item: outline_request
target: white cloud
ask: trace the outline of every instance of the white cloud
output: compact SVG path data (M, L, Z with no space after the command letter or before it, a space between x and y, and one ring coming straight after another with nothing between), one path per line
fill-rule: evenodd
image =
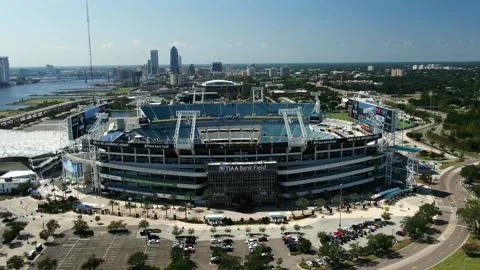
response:
M171 46L180 47L190 47L193 45L185 43L184 43L180 41L172 41L174 42L170 42L169 44L170 48Z
M403 45L407 47L410 46L414 45L413 44L412 42L408 41L406 43L405 41Z
M244 45L242 42L236 42L232 43L222 42L222 45L228 47L240 47Z
M114 45L114 43L110 41L109 42L103 43L99 45L100 47L100 48L104 49L108 49L113 47Z
M143 42L139 40L132 40L132 46L137 47L143 44Z
M266 43L262 43L261 46L262 49L268 49L272 47L270 45Z

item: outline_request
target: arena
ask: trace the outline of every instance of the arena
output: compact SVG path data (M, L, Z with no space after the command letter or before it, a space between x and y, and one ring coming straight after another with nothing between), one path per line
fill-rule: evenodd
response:
M90 183L94 192L117 192L169 198L173 197L183 200L201 200L207 190L211 204L229 206L248 201L257 204L276 202L280 197L287 198L309 194L317 194L341 189L353 189L360 190L385 185L385 165L386 155L381 148L382 135L369 133L354 123L328 119L321 119L314 103L302 104L256 103L219 103L215 104L190 104L147 106L141 108L141 116L136 126L128 126L122 121L109 120L97 137L91 137L90 156L83 152L65 153L64 158L93 168L81 175Z

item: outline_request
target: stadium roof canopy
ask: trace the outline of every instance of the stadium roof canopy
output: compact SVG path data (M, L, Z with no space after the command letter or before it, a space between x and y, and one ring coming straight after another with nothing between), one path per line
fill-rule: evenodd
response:
M52 131L34 131L30 132L6 130L0 130L0 158L9 157L33 157L44 154L54 152L66 146L68 141L66 132Z
M209 80L211 81L207 81L201 84L201 86L233 86L238 85L232 81L222 80Z

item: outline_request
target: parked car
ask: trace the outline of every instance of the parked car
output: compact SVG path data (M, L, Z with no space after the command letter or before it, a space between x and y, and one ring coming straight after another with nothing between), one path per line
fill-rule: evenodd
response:
M258 240L260 242L264 242L268 241L268 238L265 236L261 236L263 237L259 237Z
M231 239L225 239L221 242L228 244L233 244L234 241Z

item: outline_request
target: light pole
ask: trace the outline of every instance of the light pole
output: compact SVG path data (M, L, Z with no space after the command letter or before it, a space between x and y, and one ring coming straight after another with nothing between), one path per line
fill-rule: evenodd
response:
M339 220L339 229L341 229L341 214L342 198L343 184L340 184L340 196L339 209L340 213Z

